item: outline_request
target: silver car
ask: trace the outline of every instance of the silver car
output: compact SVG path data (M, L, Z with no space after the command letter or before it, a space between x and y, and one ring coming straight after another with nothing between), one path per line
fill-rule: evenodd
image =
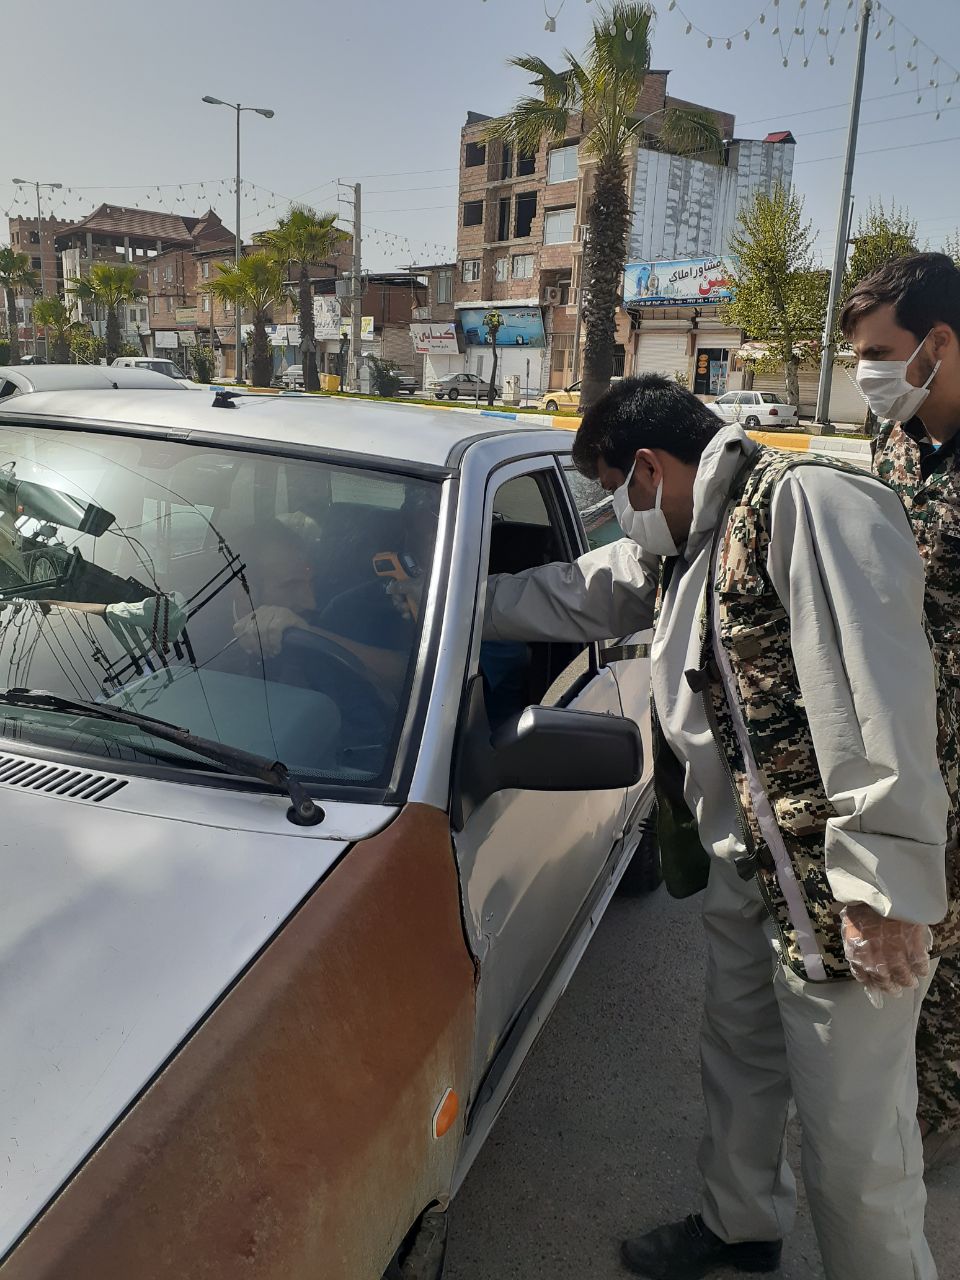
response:
M0 402L12 396L38 391L146 389L167 390L183 390L183 386L173 378L149 368L94 365L50 365L30 364L22 365L0 366Z
M619 885L650 889L658 880L649 748L647 659L608 662L597 645L491 643L481 633L487 577L581 554L589 545L579 510L598 507L596 487L570 481L570 432L493 427L490 419L366 401L83 391L22 395L1 407L0 541L0 783L4 825L0 941L4 1050L0 1057L0 1254L19 1277L236 1275L252 1257L261 1280L288 1280L318 1264L326 1280L378 1280L414 1249L423 1276L442 1274L447 1207L492 1127L531 1048Z
M455 373L433 383L428 388L429 394L438 399L446 399L454 401L459 398L484 400L489 396L490 380L483 380L473 373ZM494 398L501 396L501 388L494 386Z

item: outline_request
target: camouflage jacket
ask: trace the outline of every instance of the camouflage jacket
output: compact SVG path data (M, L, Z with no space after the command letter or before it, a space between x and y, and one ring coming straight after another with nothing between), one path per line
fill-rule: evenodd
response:
M747 856L741 860L740 874L755 873L760 892L779 933L783 958L802 977L836 979L850 976L841 941L837 905L827 877L825 842L828 821L836 812L824 790L791 646L790 620L766 573L771 501L776 485L791 468L800 465L827 465L854 471L835 463L763 449L718 532L714 569L704 605L704 691L714 734L725 755L736 792ZM941 949L951 941L939 925ZM731 706L724 688L737 693Z
M924 610L937 681L938 754L950 804L948 832L948 889L951 905L948 917L936 930L942 950L960 946L960 713L960 455L950 446L939 461L912 423L905 426L888 422L882 428L874 444L874 473L894 489L903 502L924 563L926 583ZM925 466L924 452L930 459Z

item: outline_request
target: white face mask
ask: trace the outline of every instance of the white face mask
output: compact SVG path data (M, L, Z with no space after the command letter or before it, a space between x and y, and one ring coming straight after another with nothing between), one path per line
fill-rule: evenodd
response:
M653 508L642 511L635 510L630 503L629 489L636 467L635 462L624 483L613 493L613 507L616 518L624 534L650 553L659 556L673 556L679 553L661 507L663 481L658 485Z
M856 380L861 393L872 411L880 418L906 422L912 418L929 395L929 388L940 367L941 361L937 362L927 381L921 387L914 387L906 377L906 370L922 349L928 333L908 360L894 361L860 360L857 367Z

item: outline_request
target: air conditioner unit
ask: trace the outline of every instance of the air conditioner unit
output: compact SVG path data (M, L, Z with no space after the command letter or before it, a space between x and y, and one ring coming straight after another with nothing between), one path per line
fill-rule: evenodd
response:
M542 291L542 301L544 305L551 306L559 305L561 301L561 290L557 287L544 287Z

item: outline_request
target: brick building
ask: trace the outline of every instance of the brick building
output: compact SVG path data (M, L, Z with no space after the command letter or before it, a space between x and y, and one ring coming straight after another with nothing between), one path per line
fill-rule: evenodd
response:
M591 200L594 166L581 144L586 131L583 117L569 116L567 135L561 142L543 140L535 155L518 155L509 144L487 139L492 118L470 111L461 136L457 255L454 300L463 355L459 367L488 376L492 361L482 324L483 312L495 306L504 317L498 378L514 378L534 392L566 386L578 375L578 303L586 211ZM653 244L679 258L723 253L742 203L755 190L791 180L793 139L785 133L780 143L736 140L734 115L710 108L727 143L722 163L668 154L659 141L665 110L696 105L667 94L668 71L650 71L636 108L643 130L628 156L628 192L631 203L631 256ZM634 319L624 311L618 315L615 373L630 372L638 353ZM673 221L677 224L672 243L668 231Z
M454 279L457 268L456 262L414 267L413 273L423 285L423 300L412 312L410 331L417 364L415 373L424 388L461 368L463 361L459 336L457 330L454 297Z
M40 279L46 296L62 296L64 285L61 260L56 248L56 236L75 225L67 219L43 218L39 226L36 218L18 217L8 219L9 244L15 251L29 255L31 266ZM34 334L32 324L33 293L26 291L17 297L18 328L22 348L25 352L34 350ZM5 315L2 324L5 332L6 322Z

